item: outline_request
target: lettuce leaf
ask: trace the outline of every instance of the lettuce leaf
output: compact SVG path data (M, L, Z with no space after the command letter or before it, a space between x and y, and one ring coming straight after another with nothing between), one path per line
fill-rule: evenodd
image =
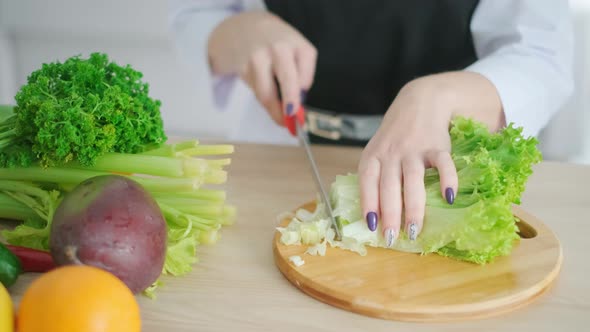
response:
M0 180L0 204L3 208L0 212L0 217L4 218L11 217L5 214L8 206L20 205L22 208L22 218L16 219L23 219L23 223L19 224L12 230L2 230L2 236L11 244L40 250L49 251L49 239L51 222L53 218L53 214L62 197L61 192L54 190L46 190L33 183L7 180Z
M517 221L512 212L512 205L519 203L534 164L540 162L542 158L535 138L523 138L521 128L515 128L512 124L497 133L490 133L484 125L466 118L458 117L453 120L450 131L452 146L451 154L459 176L459 190L453 205L449 205L440 195L440 179L436 169L427 169L424 178L427 195L423 228L417 239L412 242L403 231L391 249L400 251L424 254L434 253L455 259L481 264L492 262L496 257L509 255L519 239ZM380 224L376 232L369 231L361 212L358 175L352 173L337 176L330 189L330 198L336 219L343 236L340 242L327 237L330 225L321 203L313 213L297 212L291 223L284 229L289 231L289 238L296 239L305 229L307 241L286 241L282 243L291 244L317 245L326 242L332 246L367 255L366 246L387 248ZM304 214L307 218L297 219ZM314 249L311 253L319 253Z

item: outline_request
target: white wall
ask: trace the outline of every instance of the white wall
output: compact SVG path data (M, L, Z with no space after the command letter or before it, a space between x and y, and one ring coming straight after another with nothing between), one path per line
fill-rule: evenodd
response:
M0 103L10 100L16 90L16 78L14 52L14 41L12 37L0 29Z
M104 51L119 63L129 63L144 73L146 81L150 83L152 95L163 102L162 110L166 128L171 134L192 135L199 137L224 137L235 120L223 113L215 112L205 96L207 87L199 86L198 77L193 77L179 60L168 32L167 11L167 1L117 0L90 1L86 0L0 0L0 103L10 103L18 87L26 81L27 75L42 63L58 59L62 60L74 54L87 54L92 51ZM553 124L541 134L541 147L546 159L566 160L590 164L590 116L586 112L590 107L590 0L569 0L573 8L578 46L576 57L577 91L571 101L554 120Z
M569 0L573 10L573 20L576 43L575 57L574 61L576 89L574 95L569 102L555 117L550 126L546 128L540 136L542 150L546 159L565 160L582 163L590 163L590 115L588 111L590 107L590 0Z

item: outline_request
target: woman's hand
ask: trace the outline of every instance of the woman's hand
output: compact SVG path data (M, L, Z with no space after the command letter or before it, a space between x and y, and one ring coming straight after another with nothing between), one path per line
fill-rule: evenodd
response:
M411 240L416 239L423 225L426 197L424 181L425 168L434 167L440 172L441 195L452 205L458 189L458 180L455 166L450 154L451 145L449 131L449 123L454 115L472 117L487 124L491 130L496 130L502 125L503 115L501 104L495 88L488 80L477 74L465 72L454 72L424 77L411 82L402 89L388 110L379 129L363 151L358 168L361 194L361 205L369 227L372 231L376 230L378 221L382 223L383 234L388 246L392 246L403 229Z
M304 94L312 85L315 71L317 52L314 46L292 27L278 17L268 12L247 12L230 17L220 24L212 33L209 40L208 50L211 67L214 73L221 74L237 74L247 83L254 92L258 100L277 124L284 125L284 114L291 115L299 106ZM275 78L278 82L282 100L279 99Z

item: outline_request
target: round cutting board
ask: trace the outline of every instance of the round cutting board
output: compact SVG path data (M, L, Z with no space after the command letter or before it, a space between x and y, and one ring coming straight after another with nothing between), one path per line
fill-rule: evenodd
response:
M559 273L562 261L562 249L554 233L540 221L515 205L513 214L518 218L521 237L510 256L502 257L486 265L479 265L455 260L434 254L424 255L399 252L387 249L367 247L367 256L361 256L357 253L328 246L325 257L305 254L306 246L286 246L280 243L280 232L276 232L273 243L275 263L286 278L303 292L325 303L356 313L379 318L404 321L441 322L491 317L511 311L529 304L550 288ZM288 259L295 255L301 256L305 264L297 267ZM314 210L315 202L302 206L310 211ZM291 219L287 218L280 223L285 227Z

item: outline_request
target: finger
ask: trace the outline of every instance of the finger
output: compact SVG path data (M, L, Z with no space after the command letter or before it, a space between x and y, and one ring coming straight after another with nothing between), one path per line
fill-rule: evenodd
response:
M388 247L392 247L394 244L399 234L401 215L401 207L402 203L401 198L401 166L397 160L382 164L380 179L380 210L382 219L383 233Z
M440 179L441 193L444 199L450 204L454 203L458 189L458 178L455 165L449 152L443 151L437 151L435 152L431 152L427 154L427 161L438 170Z
M253 92L255 92L255 90L253 80L253 75L251 65L252 64L248 63L244 66L243 70L241 70L239 74L241 79L248 85Z
M377 228L379 218L378 214L379 208L379 185L380 165L378 160L374 158L363 159L363 158L359 164L359 179L360 193L361 207L367 223L368 228L374 232Z
M404 215L405 231L411 241L415 241L423 225L424 212L426 201L426 192L424 182L424 176L425 170L423 160L416 158L411 159L406 159L402 162L403 184L403 197Z
M300 103L300 90L294 52L292 48L286 44L281 43L273 45L272 52L273 70L279 83L283 108L288 117L293 115L298 108Z
M282 115L281 106L276 85L274 79L272 67L272 59L269 51L261 50L254 53L250 59L248 67L248 82L255 94L259 102L264 106L271 117L278 125L283 125L284 119Z
M305 92L309 90L313 83L316 68L317 54L317 50L310 44L304 44L296 49L296 58L299 82L301 89Z

